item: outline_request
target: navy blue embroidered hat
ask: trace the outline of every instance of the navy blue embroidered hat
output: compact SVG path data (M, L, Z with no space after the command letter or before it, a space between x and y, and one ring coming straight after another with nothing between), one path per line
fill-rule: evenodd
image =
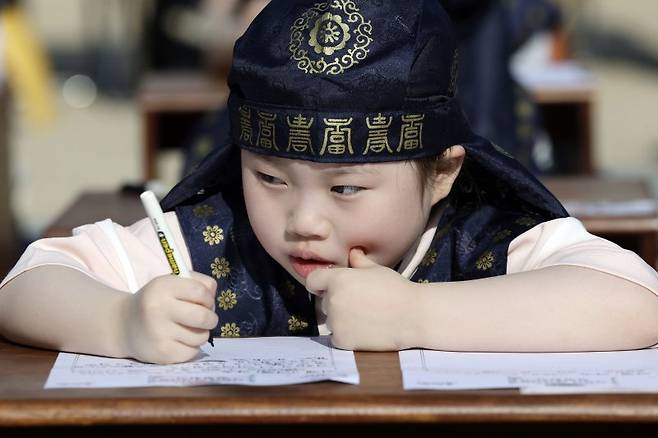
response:
M395 1L367 1L349 0L314 2L298 1L275 1L256 18L247 32L236 44L229 84L231 91L229 106L232 143L254 152L321 162L369 162L413 159L440 154L444 149L471 137L470 130L455 99L457 64L456 43L449 19L436 1L417 0Z
M265 252L251 228L242 197L240 149L287 158L333 163L356 163L407 160L440 155L447 148L460 143L466 151L465 162L449 196L436 207L441 212L438 227L430 247L411 280L435 282L472 279L505 274L509 242L539 223L567 215L561 204L523 166L496 145L472 133L461 112L456 96L457 57L451 23L437 0L272 0L236 44L229 84L231 91L225 118L218 126L230 126L228 131L216 133L214 151L161 201L164 210L175 210L192 260L194 270L216 277L219 325L212 333L217 336L309 335L317 333L314 306L305 289Z

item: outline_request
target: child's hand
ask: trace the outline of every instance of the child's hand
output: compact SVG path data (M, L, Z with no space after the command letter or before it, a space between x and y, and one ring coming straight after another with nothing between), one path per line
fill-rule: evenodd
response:
M416 311L415 284L407 280L392 269L379 265L370 259L359 249L353 249L349 256L351 268L318 269L312 272L306 279L306 287L311 291L321 291L322 309L327 316L326 324L332 332L332 342L335 347L352 350L373 350L377 351L398 350L414 346Z
M217 325L218 318L214 311L215 307L214 301L216 286L215 279L192 271L190 279L171 275L156 277L128 299L123 313L124 341L125 348L130 356L141 361L160 364L184 362L192 359L197 355L200 346L208 341L209 331Z

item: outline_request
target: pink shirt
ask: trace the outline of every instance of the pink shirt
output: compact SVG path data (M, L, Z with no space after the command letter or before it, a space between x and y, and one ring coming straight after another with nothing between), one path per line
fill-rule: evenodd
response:
M113 288L134 293L156 276L165 275L171 271L149 220L145 218L126 228L107 220L75 228L71 237L42 239L30 244L20 259L2 282L0 287L27 270L44 265L60 265L75 269ZM513 240L508 248L507 273L514 273L561 265L579 266L596 270L620 277L644 287L653 293L658 295L658 273L633 252L625 250L613 243L587 232L580 221L574 218L561 218L539 224ZM399 270L403 276L410 279L431 243L438 217L433 217L414 248L405 256ZM187 265L191 268L190 256L184 241L176 215L170 212L165 217ZM324 321L323 315L318 315L319 321Z

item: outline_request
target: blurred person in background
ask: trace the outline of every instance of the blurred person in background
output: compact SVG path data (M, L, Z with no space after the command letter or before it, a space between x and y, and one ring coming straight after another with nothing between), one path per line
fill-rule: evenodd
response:
M218 81L225 83L231 63L234 43L244 32L252 21L270 0L205 0L197 3L198 8L180 7L171 9L164 19L167 31L172 38L203 53L203 68L207 69ZM220 134L229 131L227 109L223 107L207 114L193 131L184 145L184 154L183 175L188 174L215 146L216 139L221 138ZM192 3L188 0L180 3Z
M18 0L0 0L0 27L2 34L3 43L0 55L2 59L0 66L4 65L4 73L0 74L0 78L5 76L13 95L17 98L29 119L34 125L42 126L51 121L54 111L50 87L51 83L50 67L44 51L32 31L28 20Z
M458 92L465 113L475 132L490 139L509 153L535 173L544 173L552 170L551 148L550 141L544 131L537 106L530 95L513 77L510 67L511 57L537 32L557 30L561 21L560 12L556 5L545 0L440 0L454 22L459 41L459 59Z
M51 90L51 72L45 53L33 33L28 20L18 0L0 0L0 273L4 273L18 258L18 240L11 207L10 192L11 180L10 180L8 132L9 124L9 94L17 100L32 126L43 127L50 123L54 113Z
M224 80L229 69L234 42L246 29L253 19L270 0L159 0L155 5L150 26L150 38L151 68L157 70L166 70L206 68Z
M270 0L159 0L156 5L150 25L148 44L150 56L150 69L161 71L206 71L218 82L225 85L231 62L234 42L241 36L258 13L268 4ZM204 115L201 120L190 127L184 126L183 157L182 176L187 175L215 146L215 139L228 130L228 118L224 106Z

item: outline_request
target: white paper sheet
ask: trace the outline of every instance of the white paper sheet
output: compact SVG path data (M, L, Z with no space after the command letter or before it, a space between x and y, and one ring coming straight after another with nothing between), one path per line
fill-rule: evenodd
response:
M576 393L599 392L658 392L658 349L632 351L580 353L467 353L414 350L400 351L400 358L404 388L408 390L415 389L480 389L517 388L526 393Z
M215 347L205 345L196 360L187 363L171 365L153 365L127 359L118 359L67 353L59 353L44 388L91 388L169 386L192 386L230 384L259 386L293 384L329 380L353 384L359 384L359 377L353 352L331 348L329 337L302 338L298 337L268 337L270 338L214 339Z
M515 63L512 66L512 73L516 80L520 82L524 87L531 90L536 89L546 89L555 88L559 89L578 88L585 86L592 86L595 82L593 75L586 69L577 63L573 62L561 62L557 63L551 62L538 65Z

